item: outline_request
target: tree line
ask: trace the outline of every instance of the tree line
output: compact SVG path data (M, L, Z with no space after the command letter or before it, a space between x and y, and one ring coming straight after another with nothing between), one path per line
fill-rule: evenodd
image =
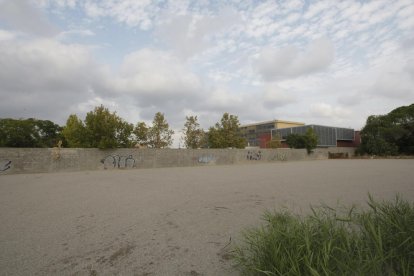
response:
M101 148L125 148L138 146L152 148L167 148L171 146L173 141L172 136L174 132L170 127L163 113L157 112L154 116L152 124L148 125L144 122L139 122L135 125L129 123L107 108L101 105L88 112L82 121L76 114L70 115L63 127L48 120L40 120L32 118L26 119L0 119L0 147L55 147L61 140L64 147ZM365 125L361 132L361 144L357 150L358 154L381 155L414 155L414 104L407 106L401 106L384 115L372 115L368 117ZM224 113L221 120L207 130L201 129L197 116L187 116L182 131L183 147L188 148L244 148L247 144L246 140L240 136L239 131L240 124L237 116L228 113ZM317 135L310 129L305 135L292 134L287 137L286 143L292 148L305 148L310 152L317 145ZM268 142L267 146L271 148L277 148L281 146L280 139L275 139Z
M151 126L139 121L135 126L102 105L96 107L85 115L87 116L82 120L75 114L71 114L66 121L66 125L62 127L48 120L26 119L0 119L0 147L55 147L61 140L64 147L77 148L98 148L102 149L113 148L145 147L152 148L167 148L172 145L174 132L169 126L164 114L160 112L155 113ZM206 131L201 128L197 116L186 116L186 120L182 130L182 137L185 148L244 148L246 144L245 139L241 138L238 133L240 124L237 116L224 113L220 121Z

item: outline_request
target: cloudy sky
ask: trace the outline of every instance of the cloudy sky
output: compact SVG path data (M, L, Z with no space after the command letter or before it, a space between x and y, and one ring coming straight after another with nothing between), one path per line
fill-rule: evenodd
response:
M278 1L230 0L226 1L190 0L0 0L0 117L48 119L63 125L70 113L75 113L82 117L95 106L103 104L131 123L141 121L150 122L157 111L163 112L171 126L178 132L183 126L186 115L198 115L202 127L207 128L219 120L225 111L238 116L241 124L275 119L299 121L307 123L359 128L363 126L368 115L386 113L396 107L414 103L414 4L413 0L337 1L314 1L296 0Z

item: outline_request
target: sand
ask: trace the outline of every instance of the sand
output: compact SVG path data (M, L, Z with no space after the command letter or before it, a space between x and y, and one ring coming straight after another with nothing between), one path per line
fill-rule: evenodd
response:
M228 255L228 249L239 239L241 230L261 223L260 217L266 209L287 207L299 212L307 212L309 204L327 203L333 205L338 203L363 205L369 192L377 198L392 199L400 192L406 199L414 200L414 160L325 160L312 161L242 165L107 171L95 171L68 173L14 175L0 175L0 270L2 275L172 275L239 275Z

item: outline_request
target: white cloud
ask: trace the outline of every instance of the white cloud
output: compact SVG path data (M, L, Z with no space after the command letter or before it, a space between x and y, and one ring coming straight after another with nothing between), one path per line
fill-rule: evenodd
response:
M16 34L15 33L3 30L0 29L0 42L3 41L12 40L16 38Z
M304 52L300 52L296 47L292 47L280 49L265 48L262 52L256 64L258 71L265 80L269 81L286 78L292 78L324 70L330 65L334 57L334 48L331 42L327 38L322 38L312 42Z
M157 36L162 41L174 49L178 56L188 58L209 48L215 46L215 37L219 35L221 31L228 29L240 22L239 16L235 11L230 8L225 8L216 15L173 15L165 14L165 18L157 28Z
M122 1L102 0L98 1L94 0L89 0L85 2L84 7L85 13L92 18L109 17L113 18L119 22L123 23L129 26L136 27L146 30L152 27L154 19L159 12L159 8L155 2L148 0L142 0L138 1L130 0Z
M272 109L288 105L297 101L296 96L292 95L292 91L287 90L282 88L275 83L270 83L272 84L267 84L264 86L263 99L263 106L267 108L268 109Z
M142 49L126 56L121 66L120 73L120 79L122 86L121 91L126 91L132 95L138 97L142 102L142 104L159 104L165 101L174 100L182 100L193 95L195 92L200 90L201 84L197 76L186 68L185 64L181 63L179 59L167 52L148 49Z
M310 110L312 116L321 117L325 117L335 119L345 118L350 116L352 112L348 109L341 107L337 106L333 106L329 104L325 103L317 103L311 105Z

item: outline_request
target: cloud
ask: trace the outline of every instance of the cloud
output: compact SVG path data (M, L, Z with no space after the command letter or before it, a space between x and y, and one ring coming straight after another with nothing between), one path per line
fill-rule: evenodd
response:
M270 81L287 78L294 78L299 76L321 71L327 68L332 62L334 58L334 48L331 42L325 38L321 38L310 43L305 51L301 52L295 47L279 49L265 48L261 53L255 65L257 70L265 81Z
M91 0L85 2L84 6L84 10L87 15L92 18L109 17L114 19L131 27L138 27L143 30L147 30L151 28L153 24L154 19L157 15L159 13L160 9L157 4L152 1L148 0L132 1L121 1L103 0L97 1Z
M185 100L193 95L195 92L200 90L201 83L196 75L186 68L185 64L181 63L179 59L167 52L157 50L143 49L129 54L125 57L120 70L120 78L121 90L125 90L131 95L138 98L142 105L154 104L161 104L168 101L176 101Z
M3 30L0 29L0 42L3 41L11 40L15 39L17 35L15 33Z
M340 118L339 119L348 117L352 114L351 110L338 106L333 106L329 104L325 103L317 103L311 105L310 110L311 115L317 117L322 117L336 119Z
M281 107L293 103L297 100L295 96L291 94L293 93L292 92L282 88L275 83L270 83L272 84L266 84L264 88L263 99L263 105L268 109L272 109Z
M31 117L46 118L62 123L72 109L78 104L93 97L96 93L111 89L105 86L106 76L101 76L105 72L92 60L89 48L74 44L68 45L49 39L36 39L31 41L10 41L0 42L0 108L2 117L7 116Z
M232 8L225 8L215 15L194 15L190 14L180 15L172 15L165 14L166 19L163 19L162 23L157 27L156 34L157 37L166 44L174 49L178 56L185 58L190 57L207 49L210 47L214 46L214 37L229 28L240 22L240 17Z
M51 36L57 34L58 30L56 27L51 24L37 7L31 4L31 2L27 0L16 0L10 1L4 0L0 2L0 22L2 21L6 23L8 26L14 30L18 30L25 33L32 34L40 36Z
M80 37L96 36L94 35L96 34L92 31L87 29L72 29L74 30L70 30L62 32L57 35L57 39L61 40L65 40L75 36Z

